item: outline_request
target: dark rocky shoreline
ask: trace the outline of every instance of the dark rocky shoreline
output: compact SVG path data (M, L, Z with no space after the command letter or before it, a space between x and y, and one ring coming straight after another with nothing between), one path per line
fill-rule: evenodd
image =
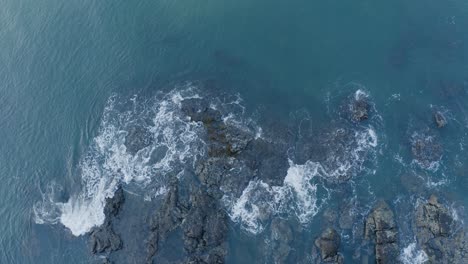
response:
M191 121L202 124L206 133L207 155L198 161L194 171L181 178L174 177L165 198L158 204L146 222L146 238L138 244L145 249L146 255L135 259L133 263L167 263L216 264L225 263L229 252L228 230L232 223L221 199L226 191L239 197L251 180L258 179L272 186L278 186L282 184L288 168L287 146L291 136L287 133L278 135L278 142L271 142L255 137L254 133L225 123L220 111L210 108L209 101L195 98L182 101L182 111ZM325 210L324 216L327 220L320 234L314 236L309 258L296 255L294 239L305 231L292 227L286 220L275 218L268 223L270 231L268 261L275 263L308 263L334 263L367 262L374 259L376 263L401 263L400 254L403 246L400 240L401 235L394 216L398 213L385 201L377 201L364 219L357 219L351 214L352 206L344 201L340 213ZM468 240L464 228L456 230L452 228L454 220L446 205L440 202L433 194L428 200L422 203L412 212L408 212L418 244L428 257L427 263L468 263ZM89 233L89 242L92 254L105 257L103 263L121 263L113 254L126 247L126 243L134 243L123 240L113 221L119 221L119 213L124 205L126 193L120 187L112 199L106 199L105 224ZM432 137L418 137L412 139L411 151L415 159L425 166L439 159L442 154L442 146ZM345 116L355 125L371 118L372 108L367 97L360 97L350 103ZM361 242L351 260L341 253L343 248L342 237L344 230L359 230L355 240ZM130 140L134 137L145 137L145 131L134 129L128 137L130 151L134 152L151 143L144 139ZM336 137L341 137L345 142L347 130L343 129L343 135L334 135L329 144L336 144L338 150L327 155L338 156L342 150ZM351 174L344 177L326 181L327 184L339 184L349 181ZM439 129L447 124L444 117L436 113L435 120ZM309 157L314 142L304 145L302 154ZM262 219L266 222L272 217L266 210ZM301 151L297 155L301 160ZM237 170L233 177L232 170Z

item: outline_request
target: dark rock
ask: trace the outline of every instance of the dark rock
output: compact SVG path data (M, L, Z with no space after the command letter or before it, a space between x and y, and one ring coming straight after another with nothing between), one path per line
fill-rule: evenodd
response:
M187 209L179 203L178 184L177 182L172 183L169 191L166 197L158 211L150 221L150 227L151 231L150 236L147 243L148 245L148 262L157 253L159 249L159 245L164 242L168 234L175 229L180 225L182 221Z
M226 246L227 218L225 211L220 208L216 199L211 196L200 187L189 190L190 194L190 198L187 205L180 200L182 194L179 189L178 184L174 183L160 208L154 216L151 225L151 234L148 241L148 262L152 261L154 257L158 257L159 250L170 234L175 234L183 241L185 256L180 256L182 263L224 263L224 259L227 252ZM176 230L181 230L181 232L176 232Z
M217 208L217 204L210 196L200 191L192 196L192 206L184 220L182 227L184 231L184 239L185 247L188 253L202 253L208 249L212 249L223 245L225 239L227 228L227 217L225 213Z
M381 200L374 208L373 210L366 220L365 225L365 238L368 240L372 240L375 244L375 254L377 263L394 263L398 262L399 250L397 240L398 233L393 213L388 204Z
M356 100L355 100L352 105L351 109L352 113L352 119L355 121L360 121L367 120L369 116L369 105L366 99L361 99L363 98Z
M319 249L322 261L326 263L343 263L343 258L338 252L341 240L339 235L335 230L331 228L327 228L327 229L323 231L319 238L315 239L315 246Z
M128 153L135 154L140 150L151 145L153 141L153 137L150 131L144 127L139 126L135 126L130 128L125 138L125 145Z
M116 251L122 248L123 244L119 236L115 233L112 225L112 221L118 214L125 199L123 190L120 186L112 198L106 198L106 204L104 210L105 217L105 221L102 226L95 228L91 232L89 237L89 241L91 248L93 254Z
M442 112L438 111L437 110L434 114L434 119L436 123L436 125L440 128L441 128L447 125L447 120L445 116Z
M106 225L99 228L91 232L90 237L91 249L93 254L108 252L116 251L122 248L122 242L120 238L114 231L110 225Z
M125 200L124 192L122 188L118 188L114 195L111 199L107 198L106 200L106 204L104 209L104 213L106 217L107 218L116 217L119 212Z

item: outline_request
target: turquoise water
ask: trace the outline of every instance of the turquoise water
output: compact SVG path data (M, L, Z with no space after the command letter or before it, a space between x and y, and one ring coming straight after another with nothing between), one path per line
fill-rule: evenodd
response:
M375 173L362 173L376 197L393 201L408 194L401 184L400 176L412 170L410 138L414 131L423 131L425 126L433 127L432 111L437 108L448 112L449 126L435 132L445 148L442 164L437 171L422 170L431 181L438 182L445 178L447 182L428 191L444 194L447 199L461 207L468 205L468 66L468 4L464 1L399 1L377 3L373 1L279 1L251 0L229 1L212 0L112 1L2 0L0 15L0 163L0 263L87 263L92 260L84 236L76 237L60 224L36 224L33 208L52 183L62 186L67 194L79 191L80 175L77 171L79 163L97 135L108 99L115 94L127 99L135 94L151 94L178 81L212 78L220 81L227 91L240 94L246 107L252 112L261 108L264 113L285 120L304 111L309 113L312 127L324 126L340 103L338 99L361 88L369 93L382 120L378 128L379 152ZM257 239L240 231L232 235L231 248L255 261L258 252L244 245L238 237L247 236L253 241ZM320 228L313 220L304 238L305 245ZM234 252L229 261L241 263ZM402 158L402 163L395 161L397 156Z

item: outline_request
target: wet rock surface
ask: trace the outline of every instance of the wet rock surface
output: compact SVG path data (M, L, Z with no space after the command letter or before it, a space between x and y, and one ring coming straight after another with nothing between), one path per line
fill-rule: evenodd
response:
M122 241L119 235L114 232L113 223L112 224L113 219L117 216L124 201L125 200L123 190L121 187L115 193L113 198L106 198L106 205L104 211L106 217L103 225L92 230L90 234L89 241L90 246L93 254L108 253L121 249L123 245Z
M367 120L369 117L369 111L370 107L369 104L365 98L358 98L358 99L354 101L351 105L351 116L353 121L360 121Z
M465 230L453 230L454 220L447 207L438 202L438 198L434 195L432 195L427 202L422 204L417 207L415 217L415 231L418 243L426 253L429 259L428 263L468 263L468 242Z
M331 228L326 228L321 234L315 241L314 244L317 248L319 250L321 259L317 263L332 263L339 264L344 263L344 259L342 255L338 252L340 245L341 239L337 231Z
M375 244L375 253L376 263L394 263L398 262L399 251L398 242L398 232L393 212L385 201L379 201L371 213L366 220L365 225L365 233L364 235L367 240L372 240Z

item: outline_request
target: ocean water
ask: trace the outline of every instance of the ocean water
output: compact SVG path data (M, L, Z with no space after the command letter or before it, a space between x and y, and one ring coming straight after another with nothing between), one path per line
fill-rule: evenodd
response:
M341 1L214 0L196 1L167 0L115 1L2 0L0 12L0 248L0 263L93 263L97 258L89 253L86 234L94 226L102 224L104 199L111 196L120 183L138 201L150 204L165 196L169 174L180 175L205 152L201 126L184 120L180 113L180 102L185 98L209 97L214 108L222 109L224 120L266 140L274 140L271 123L291 126L298 142L288 142L288 168L281 184L272 184L258 179L250 182L240 195L226 189L222 202L230 218L228 263L256 263L268 253L268 225L261 214L287 219L303 229L296 243L296 260L306 261L314 239L322 229L321 216L327 208L339 208L345 198L351 201L353 212L360 222L379 198L389 201L403 230L405 213L412 210L417 202L434 192L450 205L461 226L465 226L468 185L468 4L460 0L442 1ZM371 102L370 119L359 125L352 124L342 115L343 103L361 95ZM145 126L154 138L143 151L133 154L124 149L125 137L133 126ZM436 143L442 147L429 162L417 162L411 154L411 144L419 140ZM426 256L415 247L413 235L401 236L402 260L406 263L424 262ZM323 159L301 154L300 143L314 140L331 148ZM344 258L352 259L356 230L342 234ZM213 97L197 85L197 80L215 80L219 95ZM438 130L432 117L435 111L445 113L448 125ZM338 145L334 139L341 130L348 135ZM344 183L324 184L328 180L339 181L342 177L351 177ZM254 246L263 243L267 248Z

